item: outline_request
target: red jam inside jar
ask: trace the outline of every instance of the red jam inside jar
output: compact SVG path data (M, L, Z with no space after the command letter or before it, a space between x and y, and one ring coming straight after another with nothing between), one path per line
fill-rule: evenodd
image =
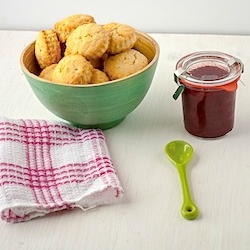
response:
M233 129L234 124L235 102L237 83L242 72L243 66L239 59L233 57L219 52L196 52L198 53L191 54L183 58L178 62L176 67L177 69L182 68L182 72L180 76L178 76L178 83L185 86L182 96L182 101L184 124L186 130L193 135L205 138L213 138L223 136Z

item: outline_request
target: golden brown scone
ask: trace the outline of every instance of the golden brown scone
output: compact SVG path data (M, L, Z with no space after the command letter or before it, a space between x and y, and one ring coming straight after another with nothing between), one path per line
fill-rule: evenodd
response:
M35 44L35 55L38 62L41 68L42 69L43 69L52 64L57 63L61 58L61 50L60 43L54 30L43 30L38 33L38 35Z
M91 81L93 73L93 67L90 62L86 60L86 58L81 55L68 55L70 56L63 57L59 62L55 68L52 74L52 81L56 83L75 84L86 84L91 83Z
M57 34L60 41L60 42L65 43L67 39L71 32L77 28L78 26L89 23L95 23L94 17L91 16L86 14L74 14L76 15L72 15L61 20L54 24L54 28Z
M108 31L110 32L111 36L110 44L108 49L108 53L113 54L117 54L132 48L137 40L138 38L135 29L129 25L112 22L112 23L105 24L103 27Z
M102 57L102 56L107 50L109 45L110 37L109 32L108 32L104 29L102 25L99 25L94 23L90 23L88 24L84 24L78 27L71 33L66 42L66 50L65 55L72 54L80 54L87 58L89 60L90 60Z
M131 49L124 52L108 57L104 62L104 72L109 76L110 80L113 80L122 78L137 72L138 71L142 69L148 64L148 58L138 51L134 49Z
M92 80L91 78L91 83L95 84L97 83L101 83L108 82L109 80L109 79L105 72L102 71L97 69L94 69L93 71Z
M46 67L46 68L42 70L39 76L40 77L46 80L51 81L52 81L52 74L57 64L51 64L51 65Z

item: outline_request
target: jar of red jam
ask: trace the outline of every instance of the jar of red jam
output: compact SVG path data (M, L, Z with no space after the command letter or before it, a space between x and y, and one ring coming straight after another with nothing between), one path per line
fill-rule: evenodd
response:
M176 65L176 70L174 74L175 80L179 86L174 96L175 100L181 92L182 97L182 101L184 124L186 130L193 135L205 138L213 138L223 136L233 129L234 123L235 103L236 91L238 82L243 71L243 64L239 59L225 53L213 51L203 51L190 54L180 59Z

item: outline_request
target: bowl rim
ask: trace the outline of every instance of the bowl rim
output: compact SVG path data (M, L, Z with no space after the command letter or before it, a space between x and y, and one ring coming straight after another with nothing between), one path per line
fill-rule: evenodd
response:
M160 51L160 47L156 40L146 33L136 30L136 32L138 35L143 37L150 41L153 45L155 49L155 54L153 58L148 64L147 66L140 70L128 76L119 79L113 80L111 80L107 82L91 84L76 85L70 84L61 83L57 83L44 79L42 79L42 81L51 84L62 86L78 88L91 88L101 86L114 84L118 82L120 82L133 77L145 71L149 68L159 59ZM28 76L37 80L41 81L41 79L41 78L33 73L30 72L25 66L23 60L24 55L30 47L34 45L35 43L35 39L34 41L28 44L24 49L21 54L20 59L21 68Z

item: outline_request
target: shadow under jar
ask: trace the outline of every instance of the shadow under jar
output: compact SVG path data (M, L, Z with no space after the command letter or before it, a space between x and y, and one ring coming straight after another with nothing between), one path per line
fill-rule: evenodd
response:
M214 138L222 136L226 134L232 130L234 125L235 101L238 82L243 71L243 64L239 59L225 53L213 51L203 51L190 54L180 59L176 65L175 80L179 86L179 94L182 90L182 101L184 124L186 130L193 135L204 138Z

